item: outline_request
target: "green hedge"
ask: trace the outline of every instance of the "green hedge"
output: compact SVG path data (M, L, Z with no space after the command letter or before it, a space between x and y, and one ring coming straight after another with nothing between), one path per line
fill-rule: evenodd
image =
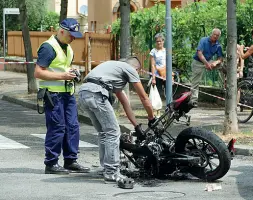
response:
M211 34L212 29L216 27L220 29L222 33L219 41L221 44L223 49L224 55L226 54L227 34L227 0L211 0L206 2L198 2L190 4L182 8L178 8L172 9L172 16L173 66L181 71L181 78L186 81L189 80L190 74L190 66L192 58L201 37L208 36ZM131 13L131 35L134 46L138 48L139 51L146 52L154 46L153 38L156 33L161 32L165 32L165 6L162 4L158 4L153 7L141 10L135 13ZM237 1L237 15L238 43L246 45L251 45L251 38L250 31L253 27L253 14L252 10L253 6L253 0L246 0L244 4ZM217 86L217 85L221 85L217 72L214 74L207 75L205 83ZM112 30L114 34L120 34L120 20L117 21L112 24Z

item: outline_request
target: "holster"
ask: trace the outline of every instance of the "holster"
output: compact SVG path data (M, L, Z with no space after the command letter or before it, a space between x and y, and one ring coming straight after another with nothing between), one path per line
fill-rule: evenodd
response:
M108 91L109 95L108 100L109 101L111 105L113 105L115 101L115 96L113 95L113 91L111 90Z
M40 88L37 93L37 110L39 114L43 114L44 113L44 109L45 101L47 101L48 102L50 107L53 108L54 106L54 104L51 97L50 93L47 88Z

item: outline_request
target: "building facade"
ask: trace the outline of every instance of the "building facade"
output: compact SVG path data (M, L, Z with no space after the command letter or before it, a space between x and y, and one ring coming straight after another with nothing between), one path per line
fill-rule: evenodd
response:
M88 11L88 4L87 0L69 0L68 3L68 10L67 17L73 18L77 19L80 24L81 30L83 32L87 31L88 29L87 19ZM52 11L57 13L60 14L61 6L61 0L48 0L47 2L48 6L48 8L47 6L48 11Z
M119 0L88 0L88 31L104 32L107 27L113 23L119 16ZM130 6L131 12L135 12L139 10L144 8L148 8L153 6L158 2L165 4L166 0L131 0L130 2ZM171 7L173 8L177 7L181 7L188 3L194 2L194 0L171 0ZM200 0L195 0L198 1ZM201 0L204 1L206 0Z

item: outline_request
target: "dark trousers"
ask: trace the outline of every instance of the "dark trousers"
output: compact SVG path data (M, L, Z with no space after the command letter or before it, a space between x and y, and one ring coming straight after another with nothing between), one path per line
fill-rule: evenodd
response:
M161 98L164 99L166 99L165 91L166 85L166 81L162 79L156 77L156 85Z
M74 95L70 95L69 93L51 93L51 96L54 103L54 108L50 107L49 102L45 101L45 111L46 123L47 131L45 141L45 162L44 160L45 165L51 165L56 164L61 153L61 150L63 150L63 156L65 160L77 160L77 155L79 143L79 127L77 110L76 101Z

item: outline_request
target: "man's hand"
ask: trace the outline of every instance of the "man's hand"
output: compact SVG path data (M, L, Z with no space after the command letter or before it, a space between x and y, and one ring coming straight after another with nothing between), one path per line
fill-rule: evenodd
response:
M211 63L211 67L212 69L216 67L217 66L217 62L215 61Z
M206 63L205 66L206 69L208 70L212 70L212 65L210 63Z
M213 69L217 67L218 67L218 66L221 62L222 61L218 60L211 63L211 68Z
M75 78L76 76L76 74L72 72L63 72L62 75L62 80L71 80Z
M155 116L154 118L148 121L148 125L150 129L156 121L157 119Z
M156 78L154 77L152 77L152 85L156 85Z
M135 127L135 132L134 136L138 137L136 138L140 140L141 140L141 141L145 139L145 135L143 130L141 126L141 124L140 124L136 126Z

